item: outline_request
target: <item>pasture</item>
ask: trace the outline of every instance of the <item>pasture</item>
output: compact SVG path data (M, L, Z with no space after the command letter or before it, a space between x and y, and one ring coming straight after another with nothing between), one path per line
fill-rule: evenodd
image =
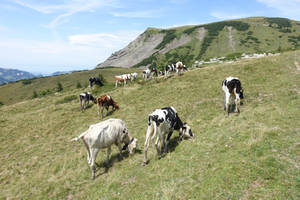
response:
M187 72L182 76L176 75L165 80L161 78L145 82L136 83L106 91L121 108L103 119L118 118L124 120L132 136L139 138L139 152L132 156L123 153L125 159L119 160L117 147L113 147L108 171L102 166L105 160L106 150L100 151L97 158L98 167L95 180L90 180L90 172L87 162L85 148L81 141L71 142L70 140L88 129L89 125L99 122L96 105L89 106L84 112L80 111L79 98L64 103L64 98L79 94L83 89L71 88L61 93L31 100L27 99L0 107L0 150L1 154L0 177L0 199L17 199L300 199L300 189L300 73L295 64L300 62L300 51L282 53L280 56L244 60L229 64L219 64ZM149 164L145 167L141 166L143 159L143 149L147 127L147 117L154 109L166 106L174 106L181 119L190 125L195 135L195 139L178 142L178 132L174 132L170 144L169 153L161 159L157 158L153 140L151 141L148 153ZM223 95L221 87L222 80L228 76L236 76L241 80L244 91L244 105L240 107L241 113L237 116L232 113L226 118L223 109ZM103 95L101 89L96 96ZM109 80L108 74L103 76ZM62 76L67 80L69 76ZM11 90L12 94L18 92ZM0 92L4 91L2 86Z

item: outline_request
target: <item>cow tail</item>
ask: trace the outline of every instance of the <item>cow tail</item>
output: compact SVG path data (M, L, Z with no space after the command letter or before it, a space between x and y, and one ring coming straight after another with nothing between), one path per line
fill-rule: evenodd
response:
M72 139L71 141L77 141L82 138L84 137L84 135L88 132L86 131L84 132L80 135L79 136Z

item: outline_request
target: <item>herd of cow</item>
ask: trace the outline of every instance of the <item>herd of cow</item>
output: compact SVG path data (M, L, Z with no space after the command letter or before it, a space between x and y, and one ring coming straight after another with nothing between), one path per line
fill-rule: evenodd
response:
M107 152L106 163L108 164L111 151L111 147L114 143L119 149L121 158L122 156L122 150L128 149L129 153L133 154L138 146L138 140L131 136L124 122L120 119L114 119L112 118L90 126L88 130L72 140L75 141L82 139L87 151L87 158L91 171L91 175L94 180L95 176L95 163L98 152L100 149L107 148ZM190 127L186 122L182 122L175 108L173 106L154 110L151 114L148 115L148 125L144 147L144 159L142 165L147 165L147 153L150 141L156 137L155 145L157 152L159 158L168 151L168 144L174 130L179 131L179 140L193 138L194 135ZM234 112L239 113L240 99L243 99L243 91L240 80L235 77L227 77L222 83L222 89L224 93L225 100L224 101L224 109L229 116L230 107L234 100L235 106ZM80 93L80 100L81 110L85 109L90 100L98 105L98 116L103 118L103 111L105 107L108 112L109 107L112 106L114 110L119 109L118 104L108 95L104 95L98 98L94 98L89 92ZM180 74L184 70L184 66L180 61L174 66L173 64L165 67L171 70L165 70L165 74L173 70ZM133 74L126 74L126 76L132 78ZM116 77L121 78L126 77L122 75ZM96 83L93 77L90 80ZM150 74L155 73L150 70ZM136 73L135 78L138 77Z

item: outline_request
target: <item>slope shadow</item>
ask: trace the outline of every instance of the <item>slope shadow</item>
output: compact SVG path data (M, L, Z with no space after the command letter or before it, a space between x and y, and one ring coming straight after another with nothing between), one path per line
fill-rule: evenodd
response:
M125 159L126 159L131 156L134 156L134 154L132 155L130 155L128 151L124 151L123 153L122 151L122 156L118 153L115 154L110 156L109 162L107 166L106 161L106 159L99 164L97 163L95 163L97 167L96 170L97 173L101 168L105 167L105 171L95 176L96 178L108 172L109 168L113 167L114 163L119 162ZM141 154L142 152L141 150L137 149L135 150L135 154ZM106 157L106 151L105 153L105 159Z

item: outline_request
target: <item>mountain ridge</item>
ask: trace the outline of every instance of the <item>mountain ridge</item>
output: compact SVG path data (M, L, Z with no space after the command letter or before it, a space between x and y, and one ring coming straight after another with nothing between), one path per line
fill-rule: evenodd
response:
M103 62L97 65L96 68L111 67L122 67L126 68L133 67L156 67L161 68L167 64L181 60L189 66L196 61L203 60L207 60L211 58L218 57L227 56L231 54L277 52L294 49L298 49L300 45L300 22L284 18L251 17L246 18L222 21L199 25L189 25L166 29L152 28L147 28L144 32L131 42L124 48L114 53Z

